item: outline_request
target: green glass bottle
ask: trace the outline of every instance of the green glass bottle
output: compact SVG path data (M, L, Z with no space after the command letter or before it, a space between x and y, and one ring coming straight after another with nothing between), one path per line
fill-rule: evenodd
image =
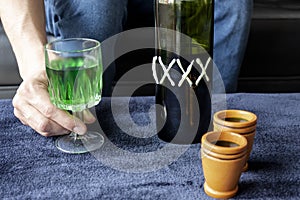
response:
M211 98L210 94L212 79L212 69L213 64L212 60L213 46L213 26L214 0L156 0L155 8L156 38L156 56L161 62L156 64L156 68L157 80L162 80L156 86L156 104L160 104L163 107L157 109L157 120L158 136L163 140L167 142L178 143L200 143L202 135L207 132L211 119ZM160 66L165 65L165 69Z

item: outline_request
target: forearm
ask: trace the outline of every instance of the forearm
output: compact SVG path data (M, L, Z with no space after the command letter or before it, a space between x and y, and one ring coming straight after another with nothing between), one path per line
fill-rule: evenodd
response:
M5 30L15 53L19 67L21 77L24 79L30 78L32 75L44 73L45 68L44 65L44 52L43 47L46 42L45 21L44 0L8 0L0 0L0 16Z

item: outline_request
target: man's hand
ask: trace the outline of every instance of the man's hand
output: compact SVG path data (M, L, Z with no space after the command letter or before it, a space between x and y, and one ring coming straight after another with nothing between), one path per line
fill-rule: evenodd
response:
M59 109L52 104L50 100L47 88L48 84L45 72L42 75L36 76L22 82L13 100L14 112L15 116L20 119L22 123L31 127L40 134L44 136L51 136L67 134L71 131L73 131L79 134L84 134L86 131L86 127L84 123L78 119L73 117L67 112ZM94 116L89 112L84 112L84 121L87 123L91 123L95 121Z
M66 134L73 131L79 134L84 134L86 131L86 125L81 121L73 117L68 113L55 107L50 101L47 86L48 85L45 71L44 50L44 46L47 42L45 24L44 0L38 0L34 1L30 0L12 0L8 1L4 0L0 0L0 17L5 30L15 53L19 68L20 74L23 80L13 100L14 112L15 116L19 118L23 124L31 126L35 130L42 135L46 136L50 136ZM88 123L95 121L95 118L88 112L84 112L84 121Z

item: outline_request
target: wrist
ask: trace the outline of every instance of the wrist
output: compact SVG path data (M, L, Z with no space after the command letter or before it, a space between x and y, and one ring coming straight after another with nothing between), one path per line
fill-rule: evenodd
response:
M23 81L28 80L36 79L41 80L47 80L46 70L45 69L41 69L35 68L37 69L29 71L23 72L25 71L21 72L20 70L20 75Z
M45 65L45 61L43 48L32 48L35 50L21 50L20 52L16 52L16 56L19 69L20 75L23 80L30 78L34 76L45 76L46 74Z

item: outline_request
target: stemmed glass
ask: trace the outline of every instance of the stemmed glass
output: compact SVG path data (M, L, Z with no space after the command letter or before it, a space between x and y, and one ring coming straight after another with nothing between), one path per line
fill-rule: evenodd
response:
M83 38L72 38L68 39L61 39L48 43L45 47L45 53L46 69L48 80L48 89L51 101L54 105L61 109L71 112L76 123L75 117L83 121L83 117L86 112L90 112L88 109L98 104L101 100L102 84L102 76L103 70L100 43L95 40ZM101 147L104 142L104 138L100 133L92 131L88 131L83 135L79 135L73 132L67 135L57 138L55 143L57 148L68 153L83 153L96 150Z

